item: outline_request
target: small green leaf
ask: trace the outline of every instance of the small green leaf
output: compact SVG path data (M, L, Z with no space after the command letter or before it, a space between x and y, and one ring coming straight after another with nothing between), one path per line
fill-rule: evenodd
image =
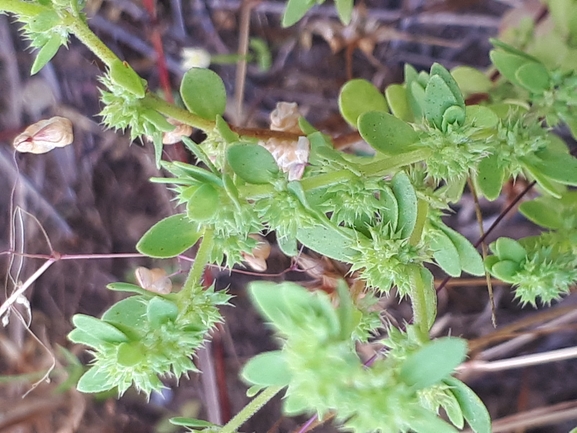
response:
M396 232L398 227L399 209L399 205L395 196L391 188L385 187L380 190L380 195L379 200L382 204L380 211L381 217L384 223L390 224L393 231Z
M509 260L513 262L520 263L524 261L527 256L527 252L523 246L517 241L507 237L501 237L495 242L491 244L491 250L502 260Z
M178 315L179 310L176 304L159 296L155 296L148 302L147 309L147 318L153 328L156 328L169 321L174 321Z
M465 115L465 111L462 107L454 105L450 107L443 113L442 120L442 129L446 130L448 125L454 125L452 124L462 125L465 121L466 116Z
M490 272L497 278L507 283L513 283L514 279L513 278L519 270L519 266L516 262L505 260L496 263L490 268Z
M92 367L81 377L77 385L78 391L85 393L97 393L106 391L112 389L115 385L111 383L111 379L107 372L98 368Z
M171 171L175 167L180 170L181 174L179 174L179 177L189 176L194 179L202 183L209 183L219 187L223 187L223 182L221 178L214 173L198 166L178 161L172 163L168 163L164 162L162 166Z
M468 96L474 94L487 92L492 88L493 84L487 75L486 75L477 69L467 66L459 66L451 70L451 74L457 83L458 86L464 95Z
M351 19L353 7L353 0L335 0L335 3L338 15L340 19L343 24L348 25Z
M225 121L221 115L216 115L216 124L215 129L228 144L239 141L239 135L231 130L229 124Z
M282 20L282 27L287 27L291 26L297 22L305 15L308 10L314 6L315 2L314 0L288 0L286 8Z
M407 92L405 86L400 84L392 84L385 89L385 94L390 110L394 116L406 122L413 122L413 117L407 97Z
M455 105L460 105L458 100L455 97L451 89L439 75L432 75L425 90L424 111L425 118L440 130L441 130L443 121L443 115L448 108Z
M197 188L187 205L187 215L190 220L201 222L209 220L215 216L221 206L221 203L218 191L210 184L204 184Z
M147 304L146 300L150 298L150 294L146 297L138 296L129 297L118 302L109 308L102 316L102 320L116 327L127 335L130 340L139 340L149 328L146 316L146 312Z
M389 111L386 100L382 93L369 81L362 79L354 79L347 82L341 89L338 101L340 112L344 119L352 126L356 128L358 119L363 114L372 111ZM341 0L343 1L353 3L349 0Z
M490 416L485 406L478 396L467 386L462 382L452 377L447 377L442 381L450 387L450 391L455 397L459 403L463 414L466 420L469 424L472 430L477 433L491 433L491 421Z
M565 185L577 186L577 159L566 153L555 152L545 149L534 154L539 158L539 161L534 164L535 168L550 179Z
M404 171L399 171L393 178L391 182L391 186L397 202L399 211L397 230L402 238L409 238L415 226L417 217L417 196L408 176Z
M116 59L111 62L109 73L111 79L114 83L138 98L143 98L145 95L145 88L142 80L129 64L118 59Z
M437 313L437 295L434 283L434 278L431 272L427 268L420 266L418 269L418 275L416 275L415 288L421 292L423 296L425 305L424 306L426 314L424 321L427 325L427 329L431 329L435 321Z
M518 69L519 69L524 65L529 62L525 57L499 50L492 50L490 53L491 60L502 75L514 84L521 87L525 87L518 81L516 73Z
M104 321L88 315L80 314L75 314L72 319L73 324L78 328L90 334L101 341L111 343L116 343L130 341L124 333L114 326Z
M78 328L74 328L66 337L72 342L77 344L81 344L97 349L99 349L103 347L105 343L90 333L85 331Z
M520 212L528 219L534 223L546 228L552 229L554 230L562 228L564 224L563 218L561 213L558 209L559 203L554 199L550 197L540 197L535 200L524 202L519 207Z
M177 214L161 220L147 231L136 245L136 249L141 253L153 258L167 258L174 257L182 253L194 245L202 235L197 224L193 222L184 214Z
M28 28L31 32L40 33L49 32L57 26L61 24L61 19L57 12L51 8L32 16L27 17Z
M493 154L481 160L478 167L475 179L478 190L489 200L492 201L498 198L505 180L505 170L500 163L501 157L497 154Z
M215 120L217 115L222 115L225 111L227 99L225 86L220 76L211 70L203 68L192 68L185 73L180 85L180 93L183 101L188 110L201 117L210 120Z
M376 150L384 153L388 155L395 155L409 151L409 147L418 140L418 135L411 125L398 118L388 113L384 112L373 111L362 114L358 120L358 127L361 137Z
M426 97L425 88L421 86L418 82L414 81L409 84L407 84L409 105L413 114L414 121L420 121L425 115L425 101Z
M441 230L437 230L432 235L430 245L433 252L433 256L438 265L449 275L453 277L459 277L461 273L461 269L459 253L450 238Z
M357 252L351 248L352 242L350 237L345 234L345 228L338 228L330 229L324 225L310 228L299 228L297 231L297 239L305 246L321 254L333 259L342 261L349 262L353 259Z
M465 340L459 338L447 337L443 337L432 341L422 346L419 350L408 357L404 362L400 372L400 378L408 385L417 389L422 389L436 384L450 375L457 366L465 359L467 351L467 344Z
M481 255L479 253L469 240L459 233L448 227L443 225L439 228L449 237L459 253L461 269L471 275L480 276L485 274L485 269Z
M274 386L287 386L290 382L292 375L289 368L282 351L278 350L261 353L257 355L249 360L242 369L241 376L246 383L253 385L258 385L263 387Z
M536 167L532 164L527 161L523 161L523 167L528 173L532 179L534 179L543 190L554 197L560 198L565 189L565 187L546 176Z
M133 367L137 365L146 360L146 355L144 349L140 343L136 342L132 342L130 343L121 343L118 347L116 356L118 364L124 367Z
M34 75L42 69L55 55L59 49L62 44L62 39L60 35L54 34L48 40L40 49L37 54L31 69L30 75Z
M144 109L141 114L143 118L147 120L153 124L159 131L165 132L169 132L175 129L175 125L169 123L167 119L162 115L155 110L149 109Z
M406 421L411 430L417 433L457 433L457 430L445 421L432 413L423 409L419 415L410 417Z
M265 148L257 144L240 143L229 146L227 150L227 160L232 169L240 178L249 183L256 184L266 184L271 182L275 179L279 169L277 164L271 153Z
M452 392L446 392L443 397L441 402L441 406L445 411L449 419L453 425L459 429L463 428L465 420L463 414L463 412L458 401Z
M537 94L542 94L543 92L551 87L551 79L549 73L543 64L532 62L527 62L515 71L515 76L521 86L530 91Z
M133 284L122 282L114 282L116 283L111 283L106 286L107 289L114 291L136 293L141 295L151 297L155 295L153 293L138 286Z
M462 93L457 83L449 71L444 67L438 63L434 63L430 70L430 77L436 76L440 77L450 90L454 98L457 102L456 105L465 110L465 104Z

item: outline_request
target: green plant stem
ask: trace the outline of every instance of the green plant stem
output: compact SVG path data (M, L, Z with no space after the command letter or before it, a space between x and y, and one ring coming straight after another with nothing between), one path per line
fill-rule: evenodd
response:
M206 228L204 231L200 246L198 250L193 264L190 270L181 292L192 292L194 288L198 285L201 279L204 269L209 262L210 256L213 246L214 230Z
M427 306L428 298L425 292L427 290L435 290L424 286L424 282L419 270L415 269L411 272L412 288L410 295L413 313L413 322L418 328L424 341L428 340L429 322L433 322L434 318L429 318L429 311L434 310L436 311L436 306L432 308Z
M92 31L81 16L75 16L67 11L63 17L63 23L68 27L69 31L73 34L103 62L109 67L114 61L119 60L118 56L103 43Z
M19 0L0 0L0 11L7 12L24 17L32 17L37 15L44 11L50 9L37 3L33 3Z
M283 388L279 386L272 386L265 389L248 404L220 430L220 433L235 433L239 427L243 424L250 418L263 406Z
M156 95L150 93L142 100L142 104L180 122L202 130L206 132L212 131L215 128L216 122L208 120L194 114L184 109L178 107L165 101Z
M383 175L388 174L392 171L397 169L417 162L426 160L430 156L432 152L430 149L422 148L409 152L385 158L359 167L359 169L364 175L369 176Z

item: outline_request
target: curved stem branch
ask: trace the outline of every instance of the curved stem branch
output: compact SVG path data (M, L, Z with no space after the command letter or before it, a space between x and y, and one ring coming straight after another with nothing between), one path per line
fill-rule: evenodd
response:
M235 433L242 424L243 424L283 388L279 386L272 386L265 389L257 396L220 430L220 433Z

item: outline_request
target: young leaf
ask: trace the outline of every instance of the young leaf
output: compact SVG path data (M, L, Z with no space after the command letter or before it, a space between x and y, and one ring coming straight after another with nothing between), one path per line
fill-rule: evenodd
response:
M180 85L180 93L183 101L188 110L201 117L210 120L215 120L216 116L224 114L227 99L225 86L221 78L216 73L211 70L203 68L192 68L185 73Z
M563 227L564 223L562 215L558 210L559 202L553 198L544 196L533 200L522 203L519 208L520 212L529 220L543 227L555 230Z
M362 114L372 111L388 111L387 103L382 93L369 81L362 79L354 79L347 82L341 89L338 101L340 112L344 119L352 126L356 128L358 119ZM353 3L349 0L342 0L346 2Z
M227 160L232 169L240 178L249 183L256 184L264 184L272 182L276 177L279 170L277 163L271 153L265 148L257 144L241 143L228 146L227 153Z
M110 65L110 69L109 71L110 77L113 82L138 98L143 98L145 95L145 89L142 80L129 64L118 59L115 59Z
M481 160L478 167L475 179L477 188L488 200L493 201L499 197L505 178L505 170L499 162L502 158L497 154L493 154Z
M548 177L543 174L539 169L529 162L525 160L523 162L523 166L525 170L530 176L530 178L534 179L543 190L549 194L556 198L560 198L565 189L565 187L554 181Z
M415 226L417 217L417 199L415 191L408 177L404 171L400 171L392 178L391 186L397 202L399 211L398 220L398 231L402 239L403 238L409 238Z
M526 58L519 55L499 50L492 50L490 53L491 60L501 74L514 84L521 87L525 87L518 81L516 73L518 69L529 62Z
M455 104L465 110L465 103L460 89L457 83L449 71L444 67L438 63L434 63L430 70L430 77L439 76L447 86L450 90L454 98L458 102Z
M494 264L490 269L491 274L503 281L507 283L513 283L513 278L518 271L519 267L518 263L511 261L507 260L503 260Z
M422 389L433 385L448 377L455 368L465 359L467 351L467 344L465 340L459 338L449 337L434 340L422 346L419 350L408 357L404 362L400 372L400 378L408 385L417 389Z
M80 314L73 315L72 321L75 326L85 332L104 342L115 343L129 341L128 337L116 327L104 321L88 315Z
M204 184L198 187L187 204L187 215L190 220L201 222L206 221L214 217L218 211L221 204L219 193L211 184Z
M509 260L513 262L520 263L525 260L527 256L527 252L523 246L517 241L510 238L505 237L501 237L495 242L491 245L491 249L498 256L500 260Z
M143 348L140 343L136 342L132 342L130 343L121 343L118 347L116 357L118 364L124 367L133 367L139 364L146 359L146 356Z
M409 146L418 140L418 135L414 129L409 124L398 118L386 112L371 111L361 115L358 120L358 127L361 137L376 150L384 153L388 155L396 155L408 151Z
M491 421L490 416L484 404L472 390L462 382L452 377L447 377L442 381L446 384L450 386L450 391L458 401L462 411L463 415L473 431L477 433L491 433Z
M109 390L115 386L110 382L110 378L107 372L102 369L92 367L81 377L77 385L78 391L85 393L94 393L103 392Z
M455 80L462 93L466 96L478 93L486 93L492 88L493 84L487 75L486 75L477 69L467 66L459 66L451 70L451 74Z
M42 69L55 55L59 49L62 43L62 39L60 35L54 34L48 40L41 48L38 52L32 66L30 74L34 75Z
M535 168L550 179L565 185L577 186L577 159L566 153L554 152L545 149L536 153L536 155L540 160L534 164Z
M147 317L152 327L156 328L169 321L175 320L178 315L179 310L176 304L172 302L157 296L155 296L148 302L147 309Z
M293 257L297 256L298 252L299 252L296 238L289 237L287 236L277 238L277 243L280 249L285 255L289 257Z
M460 106L459 102L446 82L438 75L432 75L425 90L424 111L425 118L439 129L442 129L443 115L448 108L452 106Z
M239 141L239 135L231 130L229 124L225 121L221 115L216 115L216 124L215 129L228 144L235 142Z
M382 204L380 211L381 217L384 222L390 225L392 230L396 232L398 227L399 209L399 204L391 188L386 187L380 190L380 201Z
M250 359L243 368L241 374L242 379L247 383L253 385L258 385L263 387L274 386L287 386L290 382L292 375L281 350L261 353Z
M422 412L417 416L413 416L407 419L407 424L411 430L417 433L457 433L457 430L442 419L423 409Z
M148 330L148 325L146 315L147 304L145 300L150 296L144 298L140 296L132 296L118 302L108 309L102 316L102 320L116 327L121 330L132 340L137 340L141 338L144 333Z
M470 242L469 240L459 233L446 226L443 225L439 228L449 237L459 253L461 269L466 272L472 275L479 276L484 275L485 269L481 255Z
M521 86L530 91L537 94L542 94L544 91L549 89L551 85L551 79L549 73L543 64L534 62L527 62L515 71L515 76Z
M433 251L433 256L438 265L449 275L453 277L459 277L461 273L461 269L459 253L451 240L443 231L437 230L431 238L430 246Z
M184 214L177 214L161 220L147 231L136 245L136 249L141 253L153 258L167 258L174 257L182 253L194 245L202 235L197 224L193 222Z
M286 8L282 20L282 26L287 27L291 26L297 22L305 15L308 10L314 6L315 2L314 0L288 0Z
M301 228L297 230L297 239L305 246L321 254L333 259L345 262L349 262L353 259L357 252L351 248L351 239L343 233L344 228L338 228L330 229L324 225L310 228ZM356 236L363 236L359 234Z
M385 94L390 110L394 116L406 122L413 122L413 116L408 101L406 87L400 84L392 84L385 89Z
M74 343L78 344L82 344L93 348L98 349L102 348L105 344L104 342L90 333L85 331L78 328L74 328L67 336L68 340Z
M169 123L167 119L162 115L155 110L149 109L144 109L141 114L143 118L147 120L153 124L159 131L165 132L169 132L175 129L175 125Z
M407 84L408 93L408 101L415 121L419 121L424 118L425 108L425 98L426 100L425 88L415 81Z
M114 291L124 292L135 293L142 295L146 297L151 297L155 295L153 293L138 286L133 284L122 282L114 282L116 283L111 283L106 286L107 289Z

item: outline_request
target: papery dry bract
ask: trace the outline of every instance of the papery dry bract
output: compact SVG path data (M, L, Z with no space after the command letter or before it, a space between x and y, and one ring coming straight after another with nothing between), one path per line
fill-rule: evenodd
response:
M271 251L271 247L267 239L260 235L256 234L252 234L248 237L255 239L258 243L252 251L252 254L245 253L241 253L243 257L243 261L252 269L259 272L263 272L267 270L267 265L266 260L269 256Z
M135 271L135 275L139 285L144 289L159 294L167 294L171 292L172 288L172 282L168 277L165 270L160 268L155 268L149 269L145 267L138 267Z
M49 119L42 120L31 125L15 138L13 142L13 145L17 152L39 154L46 153L57 147L63 147L72 143L73 138L72 122L68 119L60 116L56 116Z
M170 124L175 125L175 128L171 131L163 133L162 142L165 145L170 145L175 144L181 141L183 136L189 137L192 133L193 129L190 125L184 124L173 119L167 119Z
M310 143L307 137L301 136L297 141L272 138L260 143L263 146L272 154L275 160L283 172L288 173L288 177L289 181L301 179L310 155ZM279 102L270 116L271 122L270 129L298 134L302 133L298 124L300 114L296 103Z

